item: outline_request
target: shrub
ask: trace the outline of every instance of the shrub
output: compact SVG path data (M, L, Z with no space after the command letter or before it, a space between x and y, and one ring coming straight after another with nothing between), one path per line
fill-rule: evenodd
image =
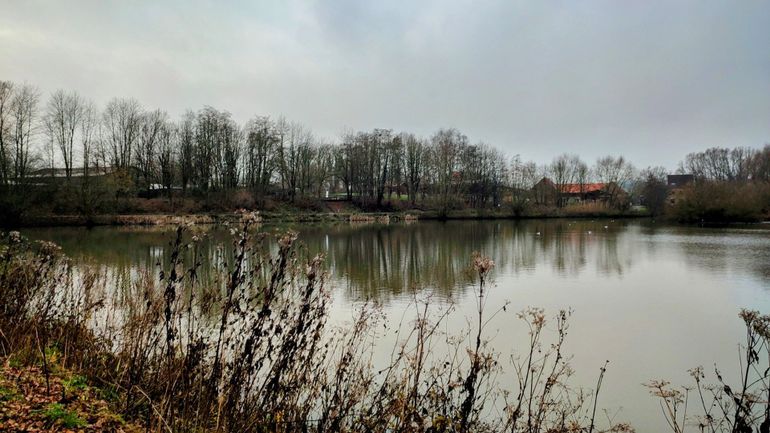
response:
M233 193L230 199L230 207L238 209L255 209L256 205L256 202L252 193L245 189L239 189Z
M682 190L680 198L668 208L668 215L676 220L684 222L750 222L762 220L767 217L770 209L770 184L757 182L744 183L728 182L700 181Z

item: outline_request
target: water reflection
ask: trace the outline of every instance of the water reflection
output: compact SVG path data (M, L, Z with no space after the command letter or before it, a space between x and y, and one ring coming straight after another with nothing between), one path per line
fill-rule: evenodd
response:
M398 297L413 287L430 287L447 296L463 291L469 285L468 264L472 252L479 251L495 259L499 271L511 273L530 272L540 265L550 267L556 275L570 277L582 273L594 262L601 274L621 274L632 264L634 251L623 240L625 225L585 221L578 222L554 220L550 221L497 222L457 221L442 223L425 223L402 226L338 227L333 229L304 229L302 238L311 250L326 250L330 267L338 281L342 282L349 296L356 299Z
M266 226L263 230L277 233L290 228L298 231L309 254L324 252L334 283L348 300L376 299L382 301L408 296L414 288L430 288L444 298L462 295L469 285L468 263L472 252L479 251L495 259L498 275L519 275L547 269L556 277L570 280L587 273L602 278L621 278L641 261L671 261L706 272L734 272L764 279L770 277L770 231L763 228L708 229L668 226L640 220L531 220L527 221L475 221L421 222L416 224L305 226ZM167 259L174 236L173 228L65 228L32 230L27 233L30 237L57 241L70 256L95 260L111 267L145 267ZM231 261L229 228L196 228L203 241L196 246L204 260L201 270L204 274L210 263Z

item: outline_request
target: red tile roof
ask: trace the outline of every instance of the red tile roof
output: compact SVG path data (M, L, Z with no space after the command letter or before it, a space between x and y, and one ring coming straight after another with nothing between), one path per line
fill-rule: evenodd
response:
M575 194L596 192L600 191L605 190L607 185L604 183L588 183L584 184L565 184L561 186L562 193Z

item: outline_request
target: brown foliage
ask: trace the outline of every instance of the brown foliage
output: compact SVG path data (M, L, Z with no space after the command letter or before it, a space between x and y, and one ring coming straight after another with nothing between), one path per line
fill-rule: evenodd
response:
M770 210L770 183L760 182L751 182L747 183L707 181L703 180L682 189L679 197L674 204L670 206L669 215L675 219L686 222L728 222L743 221L748 222L761 220L768 217Z

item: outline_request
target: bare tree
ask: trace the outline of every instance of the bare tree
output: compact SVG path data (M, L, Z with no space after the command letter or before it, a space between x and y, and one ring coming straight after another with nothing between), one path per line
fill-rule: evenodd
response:
M195 142L193 159L196 173L195 178L197 186L206 192L212 188L221 188L228 191L238 185L240 178L240 167L241 149L243 138L241 129L232 119L230 113L223 111L219 111L212 107L206 107L198 112L195 130Z
M107 144L109 153L110 163L114 166L121 169L128 169L132 161L134 148L139 138L141 129L142 111L138 102L133 99L121 99L115 98L108 103L103 114L103 122L105 130L105 137Z
M611 204L615 205L619 204L618 200L623 192L623 186L626 185L633 179L635 171L633 165L622 157L606 156L597 160L594 170L596 177L599 182L606 184L607 193L609 194Z
M751 176L751 168L753 159L758 152L757 150L746 147L735 147L730 152L730 166L734 181L745 182L749 180Z
M424 174L425 166L427 158L427 144L422 140L417 138L412 134L402 134L402 140L404 144L404 148L405 156L404 160L407 191L410 202L414 206L416 202L416 198L421 186Z
M90 169L93 163L94 158L94 143L97 139L98 127L98 113L96 108L92 102L88 101L83 101L82 110L79 127L79 132L82 155L84 181L87 181L90 174Z
M388 146L388 151L390 154L390 169L386 180L388 191L387 196L390 201L391 199L395 190L398 199L400 199L401 187L404 181L405 169L405 161L404 150L405 146L402 133L397 135L393 135Z
M100 136L100 125L97 109L91 101L82 100L80 120L78 126L78 132L80 147L82 154L82 179L79 186L80 211L85 217L90 217L98 206L98 194L94 194L97 190L92 187L91 176L91 166L99 164L99 159L104 157L102 150Z
M58 90L51 95L47 105L44 120L45 130L52 145L59 150L64 166L67 181L71 180L74 163L74 150L75 136L83 114L83 102L80 96L74 92L66 92L63 90Z
M484 143L467 146L461 149L461 155L458 166L459 181L462 185L461 189L466 200L474 207L484 207L491 203L495 208L500 202L503 179L507 171L507 163L502 153Z
M766 144L762 149L756 152L752 158L750 165L750 180L758 182L770 182L770 144Z
M352 200L353 188L354 167L353 158L354 160L355 134L351 131L347 131L342 134L341 143L338 149L335 161L335 169L337 178L341 181L347 200Z
M531 189L539 179L540 173L536 163L532 162L523 162L518 154L511 159L511 167L509 173L509 185L511 192L511 203L512 209L515 215L520 215L526 208L531 195Z
M216 159L216 143L218 131L218 113L213 107L206 107L198 112L196 121L194 155L195 183L197 187L206 192L213 186L215 171L218 165Z
M335 147L330 144L324 143L317 146L315 153L316 153L312 170L312 183L316 188L316 197L321 198L325 189L330 191L334 173L335 155Z
M134 161L137 168L143 179L145 188L149 190L157 178L157 166L156 168L159 136L164 128L168 128L168 115L159 109L142 114L140 122L139 135L136 148Z
M372 162L377 169L372 172L375 176L376 198L376 202L377 206L381 206L384 196L385 189L390 172L392 157L392 142L394 138L391 130L387 129L375 129L372 135L373 139L372 146Z
M586 163L582 161L578 161L575 168L576 171L575 176L580 189L581 196L586 193L586 186L590 181L591 171Z
M581 164L579 157L575 155L562 154L554 159L550 166L550 172L556 188L557 206L564 206L563 194L568 185L573 184L577 180L579 168Z
M635 185L635 192L639 197L641 201L653 215L658 215L662 214L665 206L665 201L668 195L668 189L666 179L666 169L662 167L648 167L640 172Z
M462 149L467 146L468 140L466 136L457 130L453 129L442 129L435 133L432 138L433 156L434 168L436 171L436 180L438 192L441 202L442 212L446 212L448 209L450 198L455 191L457 184L456 180L458 161Z
M533 184L530 190L534 202L539 205L548 205L552 203L557 204L561 194L558 194L556 184L551 179L551 164L536 165L534 166L535 172L535 176L537 183Z
M278 141L275 125L268 117L258 116L248 122L245 129L246 140L245 165L245 173L246 183L257 196L263 196L268 190L270 182L272 178L275 167L275 152Z
M294 122L290 123L280 118L276 125L279 139L278 144L279 172L284 193L287 194L291 201L294 201L301 186L302 166L301 154L312 140L312 134L300 124Z
M13 93L13 84L9 81L4 81L0 80L0 184L5 185L8 183L11 169L11 153L12 131L11 104Z
M182 187L183 193L186 193L188 187L195 178L195 165L196 151L195 146L196 142L195 121L195 113L191 111L187 111L179 124L178 130L179 160L179 179Z
M30 168L31 158L31 143L36 131L36 117L38 113L38 105L40 97L40 92L36 87L29 85L24 85L14 93L11 103L11 116L13 124L13 141L14 145L13 156L13 174L17 181L23 181L27 175Z
M698 178L702 179L720 181L735 181L746 182L751 176L751 169L757 151L753 149L742 147L738 147L731 149L714 147L701 152L691 153L687 155L682 166L682 171L692 174Z
M158 150L157 155L158 161L157 165L159 170L160 182L166 191L167 196L171 199L173 184L176 177L175 168L175 156L176 143L178 135L176 128L170 122L164 122L158 133Z
M243 135L240 128L227 111L220 113L220 121L218 138L217 143L217 153L219 157L220 165L220 185L226 190L231 190L237 187L240 177L239 162L241 158Z

